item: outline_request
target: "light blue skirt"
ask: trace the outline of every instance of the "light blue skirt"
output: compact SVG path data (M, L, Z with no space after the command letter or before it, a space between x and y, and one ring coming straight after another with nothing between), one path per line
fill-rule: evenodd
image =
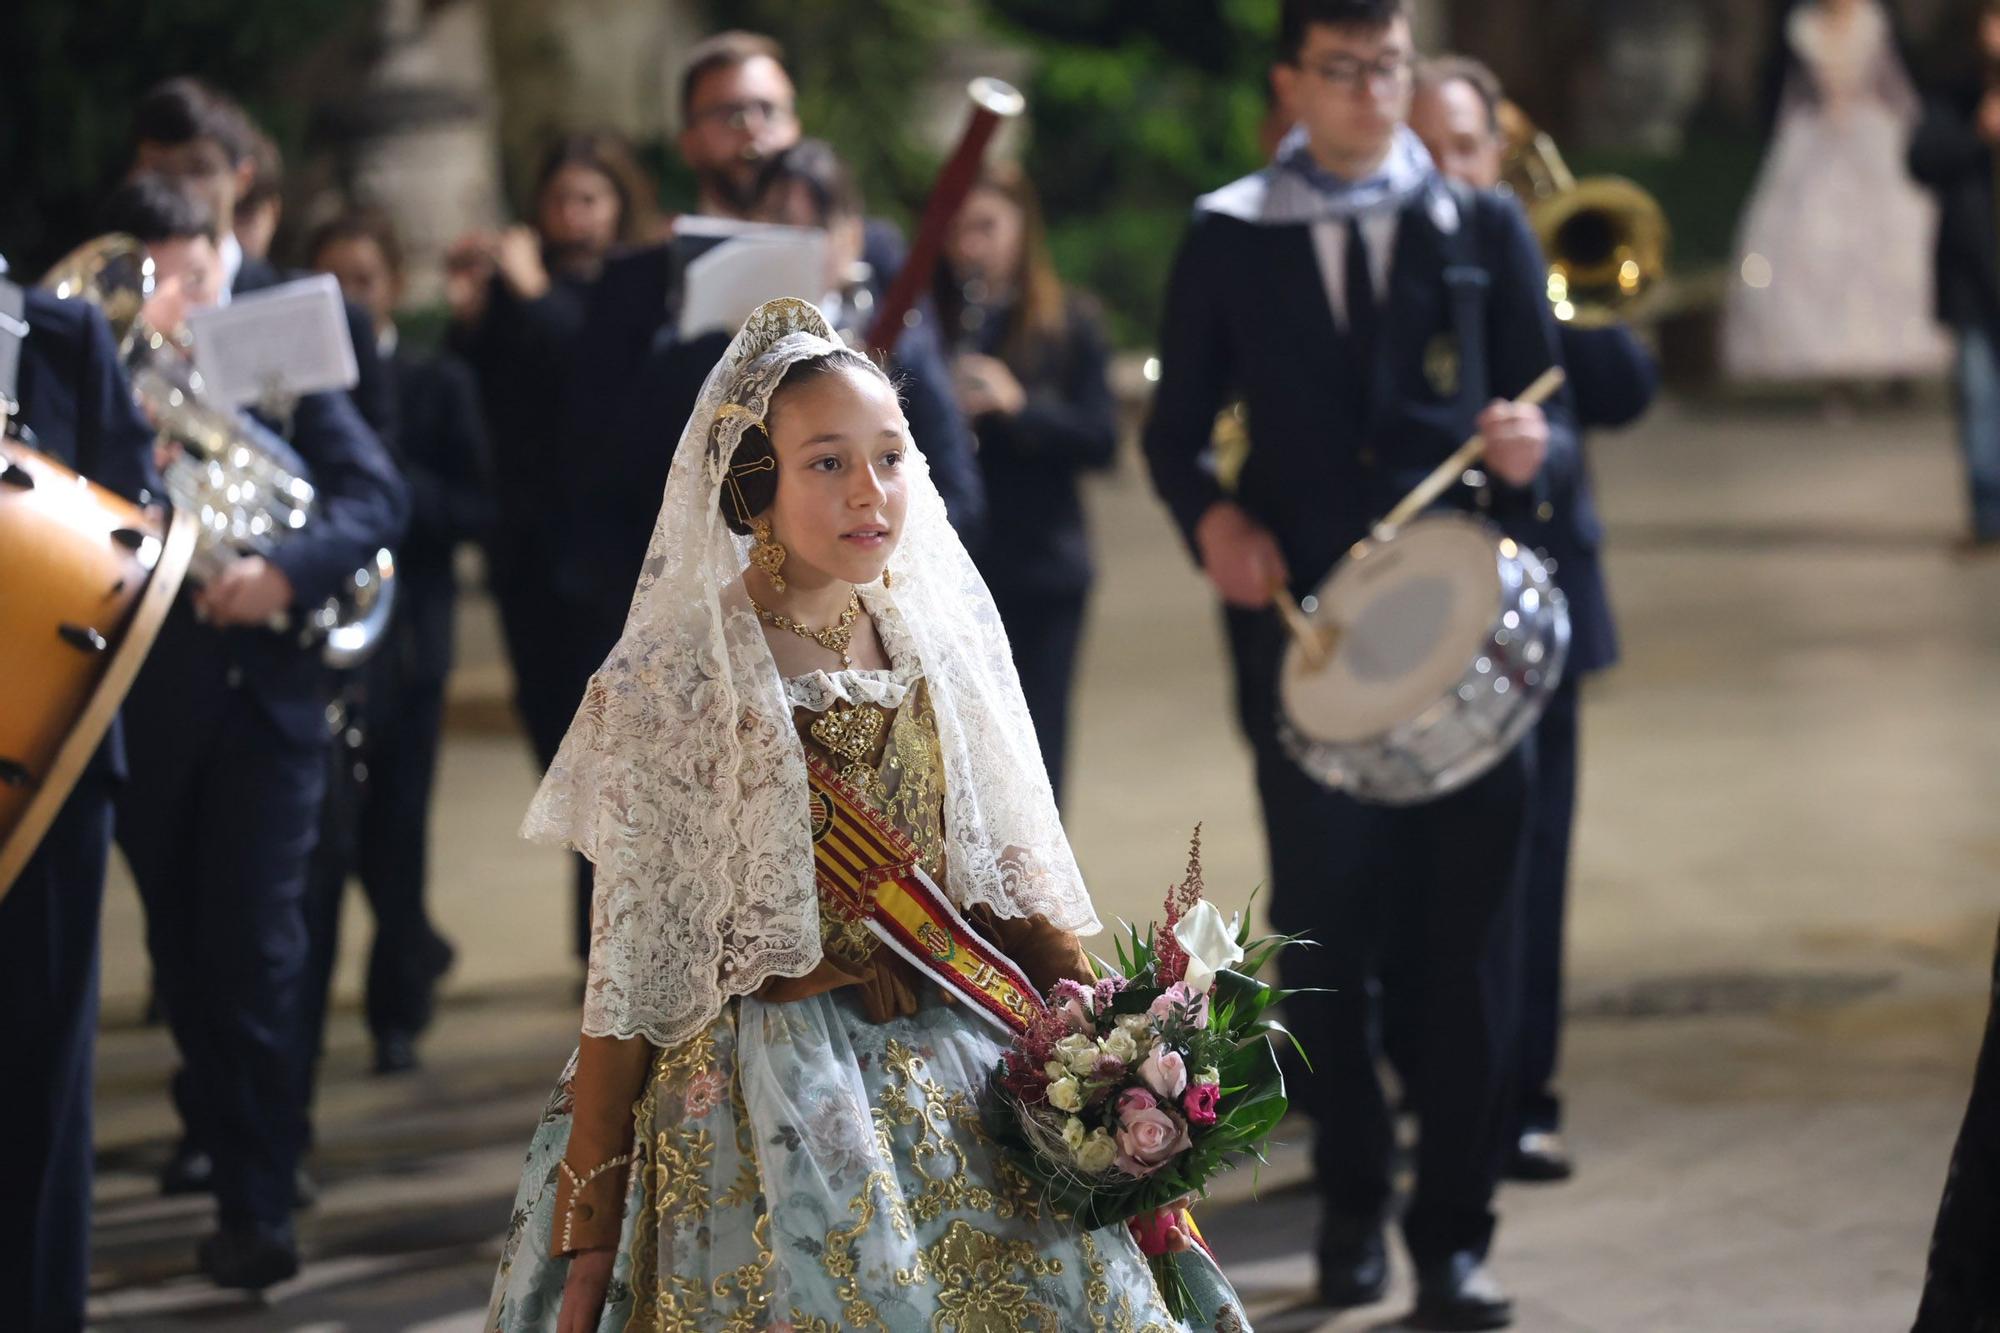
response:
M635 1153L615 1268L599 1333L634 1330L829 1333L862 1330L962 1333L1058 1332L1166 1333L1190 1328L1233 1333L1249 1328L1233 1290L1205 1255L1181 1256L1202 1318L1186 1326L1165 1313L1146 1261L1123 1226L1087 1233L1042 1203L981 1129L978 1105L1002 1050L995 1032L961 1006L929 994L915 1016L872 1024L850 990L777 1005L749 999L733 1002L703 1036L657 1057L638 1106ZM549 1258L558 1167L569 1135L571 1062L533 1137L489 1307L488 1327L508 1332L555 1329L568 1261Z

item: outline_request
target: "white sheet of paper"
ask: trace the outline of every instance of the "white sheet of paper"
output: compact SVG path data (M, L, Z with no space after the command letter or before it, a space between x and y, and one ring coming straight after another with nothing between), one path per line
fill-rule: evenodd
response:
M824 298L826 234L818 229L737 224L729 238L694 258L686 267L678 331L686 339L716 329L734 330L764 301L790 296L818 303Z
M320 274L235 298L228 305L195 311L189 315L197 365L211 394L230 405L244 405L351 387L358 382L357 363L339 283L329 274Z

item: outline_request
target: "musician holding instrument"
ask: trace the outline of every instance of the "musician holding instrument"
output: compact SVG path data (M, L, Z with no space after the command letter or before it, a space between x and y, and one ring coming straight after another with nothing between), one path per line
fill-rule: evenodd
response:
M18 876L0 872L0 1088L0 1132L9 1150L0 1156L0 1305L10 1326L59 1333L82 1329L89 1273L93 1146L92 1097L94 1044L98 1015L99 922L111 835L113 793L127 777L124 739L114 713L82 772ZM107 322L94 308L15 285L0 275L0 408L8 437L131 500L162 493L152 459L154 432L135 407ZM0 504L17 507L33 503L39 486L12 461L0 467ZM0 599L19 605L34 600L37 591L10 583L9 570L0 562ZM14 769L19 758L0 746L0 784L40 776ZM83 659L84 649L60 640L50 625L47 648ZM16 639L6 655L36 646ZM8 635L24 628L10 619Z
M1079 482L1084 472L1111 467L1117 445L1117 409L1108 378L1109 344L1096 303L1063 283L1055 270L1033 185L1017 164L991 164L979 176L951 230L932 288L940 333L950 352L958 403L978 437L977 460L991 510L1013 516L1006 524L992 524L972 551L1002 616L1052 786L1061 802L1066 764L1068 710L1094 569Z
M1616 664L1619 648L1599 554L1603 533L1586 457L1580 451L1575 468L1551 476L1550 494L1537 508L1529 540L1548 555L1550 569L1567 600L1572 635L1565 671L1535 729L1537 789L1524 892L1524 988L1521 1036L1520 1117L1507 1174L1516 1180L1566 1180L1574 1169L1561 1133L1561 1102L1553 1087L1560 1045L1564 924L1577 783L1579 685L1581 678ZM1460 56L1425 61L1417 70L1410 122L1443 174L1478 190L1499 187L1510 146L1503 131L1500 83L1483 64ZM1646 412L1658 388L1658 368L1650 352L1613 309L1558 322L1559 348L1569 379L1579 429L1625 426Z
M1421 1125L1414 1196L1401 1225L1417 1267L1419 1327L1494 1328L1511 1322L1511 1306L1484 1266L1495 1223L1492 1202L1509 1144L1519 988L1520 881L1529 838L1533 769L1531 740L1479 757L1479 774L1410 804L1386 805L1330 789L1296 762L1278 713L1287 636L1316 635L1297 603L1464 439L1485 455L1475 486L1445 474L1444 505L1481 514L1520 538L1475 539L1490 583L1496 562L1519 565L1536 508L1575 457L1560 393L1548 411L1528 400L1548 392L1557 355L1539 247L1513 201L1446 182L1406 124L1414 57L1408 10L1399 0L1286 0L1271 79L1299 120L1269 167L1201 198L1175 264L1162 327L1158 392L1143 442L1155 485L1225 604L1241 723L1252 746L1270 854L1273 926L1317 940L1286 963L1285 984L1326 988L1288 1001L1292 1026L1311 1035L1311 1069L1294 1068L1294 1089L1316 1124L1315 1167L1323 1209L1318 1251L1322 1302L1341 1307L1373 1303L1388 1287L1384 1228L1392 1206L1393 1119L1377 1072L1378 974L1396 904L1418 904L1423 1075L1406 1092ZM1453 605L1433 580L1393 625L1350 625L1356 636L1389 640L1370 663L1336 665L1323 637L1302 668L1394 677L1407 650ZM1203 463L1212 421L1233 389L1245 397L1251 444L1232 496ZM1552 660L1521 675L1521 688L1542 687L1563 646L1561 626L1551 631Z
M290 416L289 445L310 475L313 510L254 555L208 550L220 572L176 602L128 698L125 718L132 779L118 795L117 833L146 907L148 945L159 991L183 1064L173 1086L185 1133L161 1179L168 1194L213 1190L219 1203L219 1230L200 1247L201 1269L223 1287L262 1288L297 1272L298 1258L291 1222L304 1121L299 1059L306 964L305 875L317 834L326 776L330 676L304 610L348 587L377 550L401 538L409 502L395 465L344 392L299 395ZM112 210L118 223L170 268L174 240L216 234L207 199L148 174L123 186ZM248 443L275 428L242 426ZM149 405L163 422L175 403ZM160 338L174 343L180 330L159 329Z

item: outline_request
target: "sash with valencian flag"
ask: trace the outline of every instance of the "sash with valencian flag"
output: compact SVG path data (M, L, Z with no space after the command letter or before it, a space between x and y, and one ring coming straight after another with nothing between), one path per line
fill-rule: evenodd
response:
M844 922L858 922L916 968L965 1001L1009 1036L1024 1031L1033 1015L1044 1008L1043 1001L1018 966L976 933L919 865L917 850L907 837L867 806L828 764L808 754L812 831L821 910Z

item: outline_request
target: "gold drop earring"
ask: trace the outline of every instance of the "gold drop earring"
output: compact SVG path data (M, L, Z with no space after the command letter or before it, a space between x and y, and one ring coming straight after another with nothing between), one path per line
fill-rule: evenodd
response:
M787 585L781 571L788 554L786 548L774 539L769 521L759 516L751 524L754 541L750 554L751 563L764 573L776 591L783 592Z
M881 583L884 589L891 589L894 585L894 578L891 570L885 566L881 579Z

